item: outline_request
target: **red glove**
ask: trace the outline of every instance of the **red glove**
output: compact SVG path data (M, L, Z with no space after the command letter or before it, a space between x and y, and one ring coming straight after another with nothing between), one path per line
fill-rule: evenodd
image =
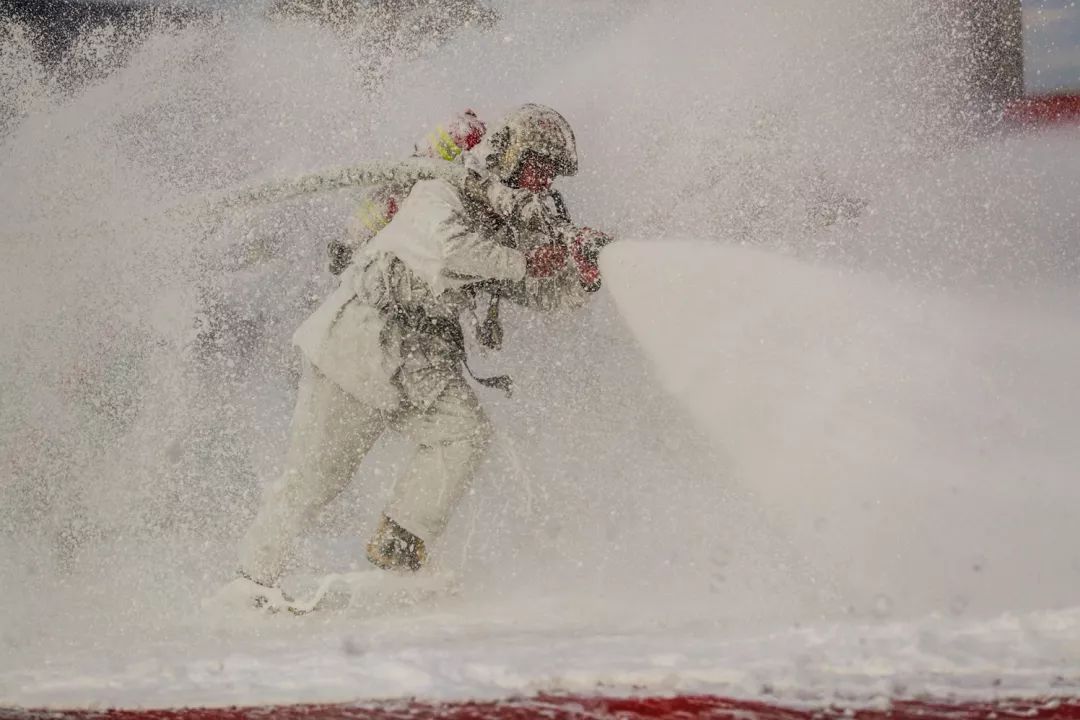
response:
M577 269L582 287L588 292L595 292L601 288L601 276L597 262L600 249L611 242L612 238L604 233L587 228L582 228L570 243L570 253Z
M529 277L540 278L550 277L559 271L565 264L567 256L567 248L562 242L554 242L535 246L526 252L526 273Z

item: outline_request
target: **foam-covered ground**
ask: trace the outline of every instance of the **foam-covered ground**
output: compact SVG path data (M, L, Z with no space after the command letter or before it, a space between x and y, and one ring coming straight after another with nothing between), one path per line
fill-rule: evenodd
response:
M884 9L834 0L803 8L769 0L750 3L568 2L504 5L495 31L468 30L373 70L374 41L243 13L151 33L120 67L111 68L108 36L89 37L75 52L96 79L74 89L50 79L17 29L5 28L0 186L0 473L0 703L26 706L228 704L400 697L497 697L538 690L641 687L789 698L935 693L1040 695L1071 688L1078 676L1080 549L1068 515L1075 506L1077 295L1080 136L1074 131L990 139L970 137L948 66L953 53L932 3L904 0ZM287 336L330 286L322 251L350 212L347 192L233 215L220 224L166 210L271 178L407 153L413 140L451 111L470 105L489 118L522 101L546 102L562 110L578 130L583 173L562 183L576 218L629 240L604 254L608 286L582 314L563 319L508 312L506 353L476 357L475 369L512 372L519 388L513 400L484 395L500 437L435 556L465 581L460 595L393 612L242 621L204 615L197 602L231 576L235 542L280 462L297 367ZM390 438L331 509L298 555L296 572L320 572L354 565L407 448Z

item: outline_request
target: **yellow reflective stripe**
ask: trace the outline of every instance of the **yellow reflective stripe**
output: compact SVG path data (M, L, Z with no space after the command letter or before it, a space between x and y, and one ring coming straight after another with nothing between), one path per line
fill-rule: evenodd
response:
M441 127L437 127L435 133L430 136L430 141L433 147L443 159L450 161L454 160L462 151L461 149L449 134Z
M454 160L462 151L462 150L450 135L443 128L439 127L438 131L443 142L448 151L449 156L448 160Z
M366 224L372 231L377 232L384 228L390 221L383 215L373 213Z
M369 199L364 201L357 213L360 220L371 231L377 233L389 223L389 219L384 211L378 207L376 203Z
M451 151L436 134L429 135L429 141L432 147L439 156L448 161L453 160L455 156L453 155Z
M372 226L372 219L370 211L371 207L371 201L365 201L357 212L357 216L365 227L366 227L370 230L375 230Z

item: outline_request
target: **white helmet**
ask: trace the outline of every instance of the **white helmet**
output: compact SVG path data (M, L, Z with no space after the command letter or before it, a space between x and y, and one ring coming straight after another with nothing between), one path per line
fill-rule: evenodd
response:
M525 155L533 153L549 159L553 162L559 175L572 176L578 172L578 162L575 137L570 125L562 115L549 107L537 104L526 104L508 114L503 120L499 128L489 135L490 153L487 158L487 166L505 182L509 182L517 173Z

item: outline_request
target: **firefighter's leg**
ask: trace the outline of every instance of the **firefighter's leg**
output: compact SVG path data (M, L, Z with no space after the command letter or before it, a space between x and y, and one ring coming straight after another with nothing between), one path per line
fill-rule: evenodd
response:
M261 508L241 544L240 557L240 572L261 584L273 585L278 579L296 537L308 527L325 505L347 486L361 461L388 424L386 413L359 402L309 364L305 363L290 431L290 443L283 475L267 489Z
M384 520L369 550L369 558L379 566L398 566L416 569L423 561L424 545L440 534L459 498L468 485L492 438L492 427L473 391L460 374L447 384L443 392L427 410L408 413L400 418L396 426L419 446L409 468L395 486L392 498L384 513ZM399 562L392 559L379 562L377 545L380 535L391 538L390 548L407 546ZM408 545L416 546L417 550L409 551Z

